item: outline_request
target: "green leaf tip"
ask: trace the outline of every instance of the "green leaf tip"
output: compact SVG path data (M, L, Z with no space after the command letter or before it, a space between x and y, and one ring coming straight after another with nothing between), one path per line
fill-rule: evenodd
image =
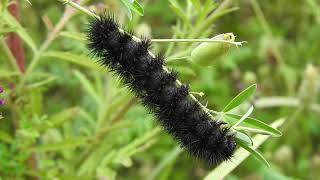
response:
M255 92L257 88L257 84L254 84L248 87L248 88L244 90L240 93L228 103L228 104L223 110L223 112L228 112L230 111L241 104L246 100Z

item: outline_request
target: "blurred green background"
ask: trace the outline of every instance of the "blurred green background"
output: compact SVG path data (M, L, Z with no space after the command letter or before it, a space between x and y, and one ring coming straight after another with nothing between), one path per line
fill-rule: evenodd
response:
M57 0L38 1L30 0L32 6L25 0L21 0L17 2L2 0L0 8L0 84L5 90L0 97L6 100L6 104L0 107L0 111L3 117L0 121L0 179L180 179L210 179L209 173L221 173L216 169L200 162L179 148L177 143L164 131L157 124L154 118L122 84L117 77L98 65L86 46L85 34L90 17ZM167 58L167 66L178 71L180 80L190 84L192 91L205 93L199 100L204 104L208 103L208 108L219 111L236 95L250 85L255 83L259 86L254 97L235 110L239 114L244 114L251 103L255 108L253 116L270 125L279 118L286 119L280 129L283 135L278 138L269 137L258 149L270 164L272 168L267 168L250 155L233 170L229 169L225 179L320 179L320 108L319 99L320 80L319 76L320 54L320 1L316 0L265 1L259 0L179 0L138 0L144 10L144 16L126 6L123 0L77 0L86 8L98 14L110 9L122 25L136 34L158 39L211 38L219 34L232 32L236 37L236 41L247 41L241 46L232 46L228 51L215 54L205 66L200 65L199 59L190 58L191 51L200 44L198 42L178 43L153 43L154 52L163 52ZM21 7L16 11L21 15L18 21L11 15L8 6ZM16 62L17 58L20 63L20 68Z

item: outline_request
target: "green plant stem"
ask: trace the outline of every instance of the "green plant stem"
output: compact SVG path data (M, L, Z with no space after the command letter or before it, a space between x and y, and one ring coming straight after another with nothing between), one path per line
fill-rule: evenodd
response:
M22 90L20 89L24 86L30 75L31 74L41 58L44 52L46 51L53 41L55 39L59 36L59 33L63 28L69 20L75 13L75 11L71 8L66 8L62 16L57 24L53 29L48 35L46 39L41 46L35 53L32 59L30 64L27 69L18 86L18 90ZM82 0L79 0L79 2L82 2Z
M138 99L135 97L134 97L130 99L119 111L116 116L111 119L110 122L110 123L114 123L118 121L123 118L124 115L128 112L131 107L137 103Z
M281 131L282 131L284 135L285 133L294 123L299 116L300 118L300 116L304 111L305 113L305 107L306 106L302 105L291 115L293 116L288 117L286 121L286 124L282 127Z
M79 10L84 13L92 17L101 18L95 14L87 9L76 3L70 0L57 0L59 1L69 5L74 8Z
M258 108L268 108L285 106L288 107L297 107L301 106L300 100L298 98L292 97L264 97L266 98L261 98L257 99L253 102L255 107ZM315 112L320 113L320 105L318 104L313 103L308 106L308 108L311 110Z
M157 176L161 173L163 169L169 165L174 163L174 162L184 150L184 149L179 146L178 146L174 148L174 149L167 153L161 161L154 169L149 175L149 176L145 178L148 180L152 180L156 179Z
M280 74L284 80L287 88L288 90L288 94L290 95L294 94L294 86L291 84L290 83L289 78L291 77L288 77L286 72L283 71L286 69L286 65L283 57L282 56L280 51L278 45L277 45L273 43L271 45L271 49L276 59L279 64L277 67ZM254 11L266 34L270 37L274 37L270 27L257 0L250 0L251 5Z
M81 155L76 159L78 159L75 164L76 164L76 167L80 167L81 165L85 160L99 145L103 139L110 130L112 128L115 126L117 127L117 124L115 124L117 122L121 119L123 118L123 117L129 110L137 101L138 100L134 97L130 99L119 111L110 121L111 127L103 129L101 129L97 132L95 133L94 138L90 138L89 140L91 143Z
M262 26L264 30L268 36L273 37L273 34L269 25L267 21L259 4L256 0L250 0L252 7L256 15ZM284 61L282 57L278 47L274 44L272 44L272 49L276 58L278 61L280 65L284 65Z
M151 39L151 42L161 43L176 42L200 42L217 43L222 43L238 45L243 45L241 44L245 42L237 42L224 40L208 39Z
M232 5L233 1L234 0L224 0L214 12L219 12L223 10L228 8L228 7Z

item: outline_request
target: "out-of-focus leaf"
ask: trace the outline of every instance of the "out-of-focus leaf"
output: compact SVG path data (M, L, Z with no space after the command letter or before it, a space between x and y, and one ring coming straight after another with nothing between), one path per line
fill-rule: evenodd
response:
M76 32L64 31L63 30L60 34L61 36L76 40L81 42L85 42L86 41L86 37L85 34Z
M1 70L0 73L0 78L7 78L15 76L19 76L21 73L20 72L10 71Z
M38 82L34 83L28 85L27 88L31 89L35 89L48 84L55 80L57 77L53 76L50 76L45 79Z
M181 18L186 24L191 26L191 25L186 15L186 14L180 6L178 2L175 0L169 0L169 1L171 5L171 7L175 14Z
M259 120L249 117L247 117L242 123L243 126L245 126L260 129L266 132L266 133L271 135L275 137L278 137L282 135L282 133L278 130ZM231 125L235 124L242 116L237 115L228 113L227 113L223 115Z
M195 8L196 8L199 13L201 9L201 5L199 0L190 0Z
M10 135L5 132L0 130L0 141L2 141L8 143L12 143L14 140ZM1 115L0 118L1 120Z
M196 72L191 68L187 67L175 67L175 69L178 73L186 76L190 76L194 77L196 76Z
M137 13L138 15L143 16L144 16L144 8L137 2L139 1L134 0L132 4L132 5L131 9Z
M241 141L237 141L237 144L249 152L262 163L267 167L271 167L270 166L266 159L257 151L251 147Z
M161 131L161 128L159 127L157 127L152 130L144 134L143 136L136 139L135 140L124 147L120 149L117 152L112 160L113 161L116 163L118 163L122 156L123 157L127 157L133 154L131 152L136 150L140 146L144 144Z
M67 139L62 141L58 143L48 144L39 145L31 148L29 150L33 152L41 152L52 151L56 151L73 148L81 146L85 144L86 143L85 139L81 138L73 138L71 139Z
M104 179L105 177L109 178L106 180L116 180L117 171L116 173L116 171L111 169L107 167L98 167L96 173L97 171L97 178L93 178L93 177L89 179Z
M80 111L81 110L77 107L72 107L74 108L69 108L62 111L51 116L48 120L49 123L50 121L50 127L58 127L60 126L67 121L73 119Z
M0 30L0 35L1 35L11 32L17 31L17 28L3 28L1 29Z
M83 74L79 71L75 70L74 73L75 75L79 80L83 86L84 88L87 92L88 93L95 99L97 103L101 104L101 98L99 98L98 94L96 92L91 82L86 78L84 74Z
M28 4L32 5L30 1L28 0L23 0L26 1Z
M96 70L101 70L102 68L92 59L91 59L87 56L74 54L69 52L54 51L51 51L44 53L43 57L47 57L56 58L65 61L88 68Z
M2 17L5 21L11 28L15 28L17 29L16 31L21 38L25 41L32 50L34 52L36 52L36 45L33 40L27 32L11 14L6 11L5 11Z
M229 102L227 106L223 109L223 112L227 112L233 109L241 104L246 100L256 91L257 86L258 85L254 84L252 85L240 93L233 99Z
M30 95L30 106L33 114L41 115L43 105L42 102L43 99L42 92L40 89L35 89L29 93Z
M151 174L147 177L147 180L151 180L155 179L160 172L162 172L163 169L170 164L172 164L184 150L184 149L178 146L171 151L167 153L161 161L154 169Z
M144 10L142 6L135 0L130 1L128 0L121 0L121 1L125 7L126 8L126 12L130 20L132 19L132 12L130 11L133 11L137 13L138 15L143 16L144 14Z

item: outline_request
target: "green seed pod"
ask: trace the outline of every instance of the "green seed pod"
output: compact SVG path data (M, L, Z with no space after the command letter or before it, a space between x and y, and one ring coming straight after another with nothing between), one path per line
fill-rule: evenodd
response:
M231 45L230 43L216 42L206 42L202 43L194 49L191 53L191 57L194 62L199 65L204 66L208 66L213 64L214 60L218 58L222 55L228 50L230 49ZM234 42L235 38L235 36L231 33L227 33L225 34L221 34L211 39L215 40L219 40L228 41Z

